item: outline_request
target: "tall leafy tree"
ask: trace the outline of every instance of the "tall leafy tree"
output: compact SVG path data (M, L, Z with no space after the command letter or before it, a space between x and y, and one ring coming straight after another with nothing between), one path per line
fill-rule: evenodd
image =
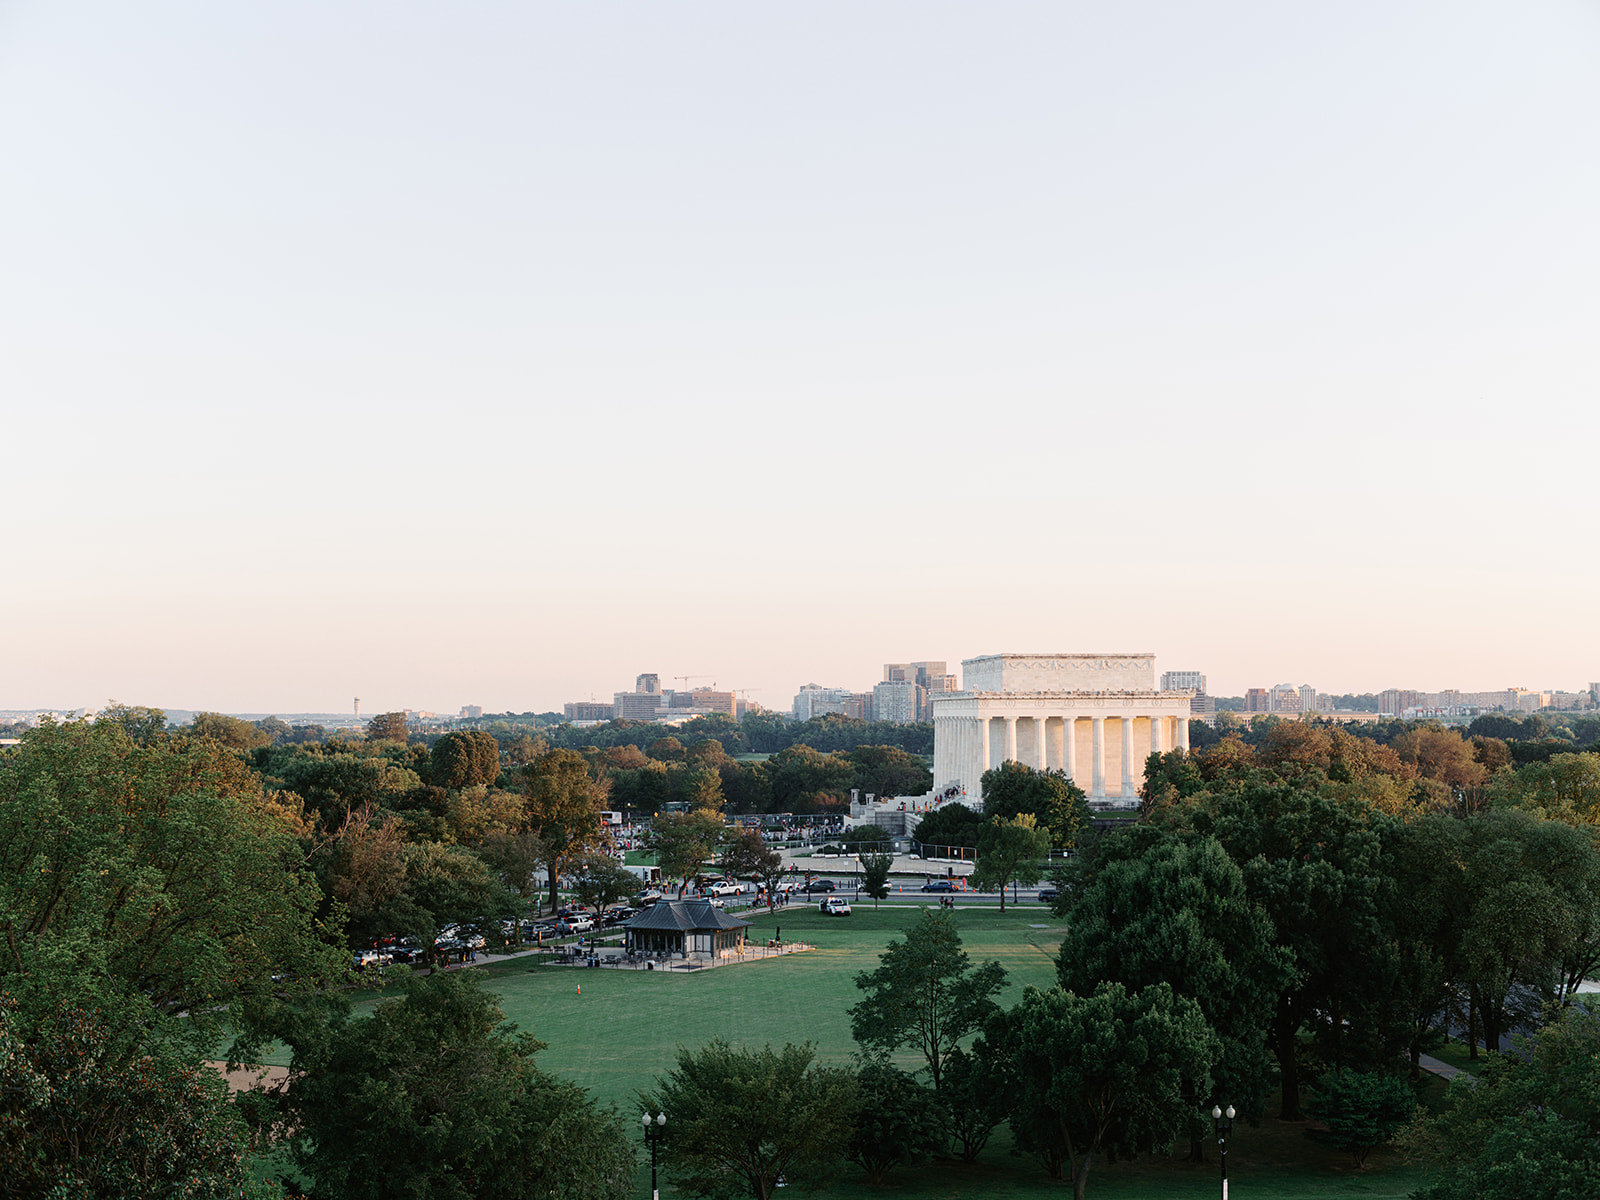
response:
M228 1028L242 1028L249 1010L313 992L345 970L335 914L320 930L314 922L323 899L292 820L262 792L260 780L233 751L205 739L132 740L118 721L46 725L28 734L16 752L0 764L0 913L4 913L4 951L0 955L0 988L19 1001L18 1019L26 1024L54 1010L73 1006L101 1014L134 1054L153 1032L208 1051Z
M847 1144L845 1157L861 1166L872 1184L882 1184L892 1167L918 1163L939 1149L942 1143L942 1108L936 1094L893 1065L884 1055L868 1054L863 1060L858 1071L859 1105L855 1126Z
M1391 819L1369 806L1328 797L1317 790L1318 773L1287 782L1246 768L1240 775L1220 774L1211 787L1165 817L1175 826L1216 838L1243 873L1247 896L1271 918L1276 941L1292 955L1292 969L1274 1004L1270 1043L1280 1071L1282 1120L1300 1119L1300 1078L1296 1063L1297 1036L1303 1027L1322 1016L1328 1020L1329 1057L1339 1062L1349 1009L1371 1000L1364 992L1381 985L1381 973L1372 967L1385 944L1379 901L1383 884L1381 832Z
M402 997L381 1002L368 1020L336 1016L327 1026L304 1025L289 1034L294 1051L284 1114L296 1163L313 1179L318 1193L358 1200L419 1196L482 1200L608 1200L626 1190L634 1175L634 1148L616 1111L599 1108L580 1088L540 1069L533 1058L543 1045L511 1026L474 972L458 972L405 979Z
M568 863L606 844L609 837L600 817L606 790L592 777L588 763L575 751L555 748L539 756L526 770L528 828L540 838L548 878L551 907L557 906L560 876Z
M924 1057L934 1089L939 1090L945 1057L964 1039L976 1032L999 1009L992 998L1005 986L1006 973L997 961L974 966L964 949L952 915L925 909L903 939L892 940L881 955L878 969L857 974L855 983L867 995L849 1010L853 1037L864 1046L887 1054L908 1043Z
M1248 896L1243 872L1214 838L1166 834L1141 825L1104 838L1068 877L1064 915L1068 931L1057 960L1060 986L1079 995L1090 994L1102 979L1119 982L1134 990L1169 981L1176 992L1194 1001L1220 1039L1220 1054L1211 1071L1215 1094L1189 1096L1191 1114L1215 1101L1236 1105L1251 1118L1261 1115L1274 1077L1266 1037L1279 994L1292 981L1292 959L1275 942L1275 930L1267 913Z
M93 1197L169 1196L197 1200L265 1200L279 1189L254 1183L245 1161L246 1133L219 1074L158 1039L129 1056L102 1014L72 1006L53 1011L24 1031L15 1017L16 1002L0 1001L0 1193L10 1197Z
M811 1045L738 1049L717 1038L697 1051L680 1047L675 1068L640 1097L644 1112L667 1114L665 1158L668 1175L693 1195L716 1197L747 1195L759 1200L772 1200L780 1180L804 1190L819 1188L835 1173L851 1135L859 1103L856 1074L844 1068L817 1066Z
M862 881L861 890L874 899L874 909L877 910L879 901L889 895L889 876L893 863L893 856L886 852L870 852L860 856L862 871Z
M1080 835L1090 827L1091 819L1085 792L1060 770L1041 771L1010 759L982 774L983 813L986 818L1012 819L1023 814L1032 814L1039 828L1047 832L1050 845L1060 848L1073 847Z
M1461 1076L1452 1082L1445 1106L1405 1135L1410 1148L1431 1160L1429 1177L1414 1195L1420 1200L1583 1200L1600 1194L1600 1015L1575 1005L1522 1046L1522 1053L1491 1056L1473 1077Z
M1030 986L1019 1004L991 1023L979 1051L1004 1060L1013 1091L1012 1124L1019 1146L1038 1152L1053 1179L1070 1167L1075 1200L1083 1200L1094 1159L1108 1149L1129 1156L1168 1144L1181 1132L1190 1109L1186 1098L1205 1091L1204 1077L1221 1049L1196 1004L1160 983L1134 992L1109 980L1084 997L1057 987L1044 992Z
M1046 857L1050 848L1050 834L1039 827L1032 813L1022 813L1010 818L992 817L980 834L977 850L977 864L971 878L972 885L984 890L995 887L1000 891L1000 911L1005 912L1005 893L1008 886L1034 884L1042 876Z
M488 732L469 730L446 733L435 742L430 752L432 781L438 786L451 790L493 785L500 775L500 750L498 741Z

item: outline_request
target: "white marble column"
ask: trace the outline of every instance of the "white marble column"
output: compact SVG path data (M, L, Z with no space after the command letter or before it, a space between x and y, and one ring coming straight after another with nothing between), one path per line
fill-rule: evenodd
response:
M1047 734L1048 718L1043 715L1037 715L1033 719L1036 741L1036 766L1041 773L1048 769L1048 749Z
M1104 799L1105 795L1105 718L1096 715L1092 719L1092 784L1091 797Z
M1004 736L1004 761L1017 761L1017 718L1013 716L1007 716L1003 718L1005 731Z
M1132 751L1134 719L1129 716L1120 717L1121 725L1121 785L1120 794L1125 799L1133 797L1135 793L1133 780Z
M1076 783L1077 768L1076 763L1076 744L1075 732L1076 720L1073 715L1069 714L1063 718L1063 739L1062 770Z
M1166 749L1165 717L1157 714L1149 717L1150 731L1150 749L1152 753L1164 753Z
M1177 720L1177 747L1186 753L1190 750L1189 731L1189 717L1185 714L1180 714Z
M979 751L979 779L969 786L969 795L975 798L978 794L979 790L978 784L981 779L981 775L989 770L991 766L991 722L987 716L980 716L979 721L980 728Z

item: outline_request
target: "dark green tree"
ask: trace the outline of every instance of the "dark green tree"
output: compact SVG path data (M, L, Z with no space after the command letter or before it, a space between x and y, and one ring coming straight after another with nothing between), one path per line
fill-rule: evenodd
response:
M948 803L923 816L913 832L913 840L925 847L976 847L985 819L978 811L963 803Z
M1445 1106L1434 1116L1423 1118L1402 1137L1408 1149L1430 1161L1430 1175L1414 1196L1421 1200L1583 1200L1600 1194L1600 1015L1574 1005L1523 1044L1521 1054L1491 1055L1473 1077L1461 1076L1452 1082Z
M999 1010L992 997L1004 987L1007 974L997 961L974 966L963 948L952 915L925 909L902 940L892 940L881 955L878 969L857 974L855 983L867 996L849 1009L853 1037L867 1049L889 1053L908 1043L923 1055L935 1091L939 1090L944 1060L961 1041L974 1033Z
M17 1198L173 1196L194 1200L261 1200L278 1195L276 1186L255 1184L245 1163L246 1133L219 1073L174 1051L176 1047L157 1039L130 1055L121 1034L109 1027L102 1015L73 1006L52 1011L24 1031L15 1019L16 1001L0 1000L0 1194Z
M1011 1098L1004 1064L996 1062L989 1056L967 1051L958 1046L949 1052L943 1063L943 1083L940 1095L945 1107L946 1130L964 1162L973 1162L986 1145L994 1129L1007 1119Z
M1050 848L1050 837L1047 831L1037 826L1033 813L1023 813L1011 818L994 817L987 822L980 836L977 851L977 864L969 882L981 890L998 887L1000 895L1000 911L1005 912L1005 894L1007 886L1030 885L1037 882L1043 873L1046 856Z
M430 752L431 779L435 785L450 790L493 785L500 775L500 749L498 741L488 732L470 730L446 733L435 742Z
M1190 1097L1189 1112L1210 1108L1213 1100L1236 1104L1250 1119L1261 1116L1274 1079L1266 1035L1280 993L1291 981L1291 958L1275 941L1275 930L1266 912L1248 897L1243 872L1213 838L1169 835L1148 826L1135 826L1098 840L1093 855L1082 856L1064 878L1066 936L1057 959L1059 980L1063 988L1085 996L1102 980L1115 980L1134 990L1168 980L1178 993L1195 1001L1220 1040L1221 1053L1212 1071L1216 1094ZM1204 1131L1191 1127L1191 1140Z
M890 891L889 876L894 860L893 855L885 852L869 852L860 856L862 871L861 890L874 900L874 909L877 910L879 901L887 897Z
M403 980L403 997L380 1002L370 1019L335 1018L327 1027L305 1026L295 1036L285 1119L294 1132L294 1160L313 1179L318 1194L363 1200L418 1196L494 1200L608 1200L632 1185L634 1148L617 1113L598 1108L581 1089L540 1069L533 1060L541 1044L509 1024L474 972L457 972Z
M1351 1154L1357 1167L1363 1167L1373 1150L1385 1144L1410 1123L1418 1107L1416 1095L1403 1079L1378 1072L1343 1071L1329 1074L1319 1081L1307 1106L1309 1113L1327 1128L1308 1131L1307 1136Z
M386 740L404 743L408 741L409 735L405 714L401 712L388 712L376 716L369 720L365 729L365 735L368 741Z
M1012 1128L1019 1147L1038 1153L1052 1178L1061 1178L1070 1165L1075 1200L1083 1200L1094 1158L1108 1149L1125 1156L1152 1151L1173 1141L1182 1132L1189 1110L1185 1097L1206 1092L1205 1075L1221 1049L1197 1005L1160 983L1132 993L1116 982L1103 982L1087 997L1057 988L1044 991L1029 987L1020 1003L993 1022L980 1043L980 1052L1003 1059L1013 1088Z
M787 1044L776 1052L769 1045L759 1050L737 1049L716 1038L697 1051L679 1048L676 1067L640 1098L643 1111L668 1115L665 1160L668 1175L693 1195L716 1197L747 1195L759 1200L772 1200L780 1179L802 1190L814 1190L827 1182L837 1169L855 1124L859 1091L854 1071L815 1065L812 1046Z
M1033 814L1039 827L1047 832L1052 848L1071 848L1092 822L1085 792L1059 770L1038 770L1010 759L982 774L983 817L1009 819L1025 814Z
M868 1054L861 1063L857 1075L859 1106L854 1128L846 1145L846 1158L862 1167L872 1184L882 1184L892 1167L920 1162L939 1149L942 1143L943 1112L936 1094L893 1065L885 1056Z

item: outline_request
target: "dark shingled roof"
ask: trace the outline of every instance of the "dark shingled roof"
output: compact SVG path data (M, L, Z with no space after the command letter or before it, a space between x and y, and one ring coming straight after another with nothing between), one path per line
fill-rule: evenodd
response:
M751 923L730 916L704 899L662 900L637 914L624 923L624 928L675 931L729 930L749 927Z

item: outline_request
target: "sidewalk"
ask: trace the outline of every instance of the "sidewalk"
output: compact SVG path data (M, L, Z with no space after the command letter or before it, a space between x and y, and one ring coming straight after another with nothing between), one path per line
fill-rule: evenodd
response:
M1467 1072L1431 1056L1425 1055L1419 1055L1419 1064L1421 1069L1429 1071L1437 1075L1447 1083L1459 1076L1464 1076L1470 1080L1476 1078Z

